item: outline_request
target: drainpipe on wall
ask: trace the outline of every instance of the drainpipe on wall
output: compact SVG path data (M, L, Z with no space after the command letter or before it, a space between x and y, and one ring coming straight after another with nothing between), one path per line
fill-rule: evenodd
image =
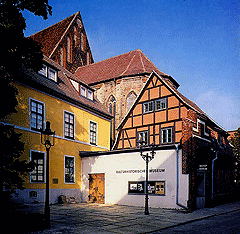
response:
M188 210L188 207L183 205L179 203L179 145L177 144L175 145L177 154L177 160L176 158L177 162L177 166L176 170L177 176L177 181L176 196L176 204L181 207L187 210Z
M214 193L214 189L213 191L214 188L213 186L214 180L214 165L215 161L218 157L218 152L216 152L216 156L212 161L212 185L211 198L213 202Z

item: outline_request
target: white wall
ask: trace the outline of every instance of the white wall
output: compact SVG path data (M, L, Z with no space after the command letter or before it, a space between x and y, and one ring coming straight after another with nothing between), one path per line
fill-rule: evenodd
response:
M89 174L98 173L105 173L105 204L115 204L139 206L144 206L145 195L128 195L128 181L145 181L145 172L125 172L128 170L145 170L146 165L144 160L140 156L139 152L133 152L131 153L126 153L107 155L86 157L82 158L82 182L83 202L87 202L89 193ZM152 169L164 169L164 172L149 172L149 181L165 181L165 196L155 195L149 195L149 206L152 207L179 208L176 204L177 170L177 153L175 149L170 149L166 150L157 150L155 157L149 164L149 171ZM179 203L186 206L188 198L188 175L182 175L181 162L181 149L178 154L179 156Z
M13 196L13 200L15 200L21 203L26 203L31 204L36 202L39 203L45 203L45 189L25 189L23 190L17 190L15 194ZM49 200L50 204L54 204L58 203L58 197L61 195L65 195L66 197L67 202L70 202L74 200L74 201L79 203L80 202L82 201L82 195L80 189L50 189L50 193ZM29 194L32 190L33 191L37 192L37 197L30 197Z

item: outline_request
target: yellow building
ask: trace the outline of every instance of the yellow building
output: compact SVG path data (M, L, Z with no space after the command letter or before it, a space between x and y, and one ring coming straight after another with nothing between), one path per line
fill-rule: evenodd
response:
M67 199L79 202L81 201L81 159L79 155L79 151L102 151L110 149L110 122L112 117L102 104L98 100L94 98L94 90L82 82L67 70L45 56L42 70L37 73L27 70L24 72L26 76L14 84L18 91L18 102L17 113L8 117L4 122L14 126L17 132L22 134L22 140L25 144L25 149L22 157L27 160L35 162L35 168L30 175L25 181L25 190L18 191L17 198L25 202L44 202L45 196L46 168L46 151L45 146L41 144L41 137L40 128L45 129L46 121L50 121L52 131L55 131L55 144L50 150L50 203L57 203L59 195L65 195Z

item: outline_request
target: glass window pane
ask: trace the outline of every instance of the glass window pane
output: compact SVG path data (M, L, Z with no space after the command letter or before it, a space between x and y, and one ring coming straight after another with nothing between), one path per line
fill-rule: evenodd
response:
M150 102L149 105L149 111L153 111L153 102Z
M37 110L37 104L36 103L32 101L31 104L31 111L36 112Z
M38 108L37 112L40 114L42 114L43 106L42 104L38 104L37 106Z
M166 135L167 134L166 130L162 130L162 143L166 143L166 138L167 140Z

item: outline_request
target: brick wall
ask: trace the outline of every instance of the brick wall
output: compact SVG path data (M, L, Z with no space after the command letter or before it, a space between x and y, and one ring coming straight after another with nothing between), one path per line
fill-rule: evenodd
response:
M99 101L104 104L108 109L109 107L109 100L112 95L113 95L116 101L116 107L115 124L116 128L120 123L127 113L127 109L126 102L128 95L132 92L133 92L138 96L145 83L147 79L147 76L132 76L134 77L118 78L118 79L106 82L105 83L92 86L95 90L96 88L95 94Z
M83 25L77 25L76 23L72 25L68 31L68 34L64 36L63 40L61 42L58 46L51 58L71 72L74 73L78 67L83 66L90 64L94 62L92 56L89 44L88 43L86 33L84 29ZM70 56L69 54L70 59L68 61L67 56L68 50L68 46L70 46ZM70 45L68 42L68 36L70 40ZM61 46L62 48L62 52L61 51ZM62 53L63 53L62 57L61 54Z

